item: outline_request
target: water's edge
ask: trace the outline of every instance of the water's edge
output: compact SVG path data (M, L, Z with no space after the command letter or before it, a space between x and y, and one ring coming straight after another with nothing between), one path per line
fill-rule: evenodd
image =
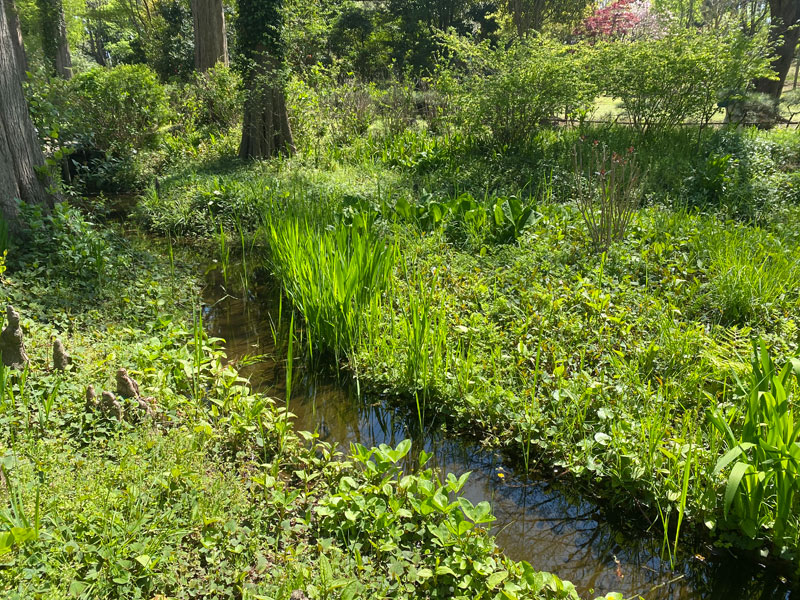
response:
M351 442L371 446L383 443L395 445L407 437L414 440L412 459L422 450L433 453L433 464L444 472L473 472L462 493L474 503L489 499L497 518L492 531L500 548L512 559L529 561L537 570L548 571L574 583L583 598L618 590L625 598L641 596L647 600L756 599L800 598L800 592L793 589L777 574L723 550L695 549L694 553L682 551L673 564L661 559L661 538L643 532L633 535L613 522L622 523L622 518L609 518L600 506L576 496L557 481L523 479L517 476L501 456L464 440L445 439L437 430L420 433L416 421L410 422L380 398L359 397L349 383L332 381L301 371L293 386L290 410L296 415L295 429L320 432L321 438L347 451ZM237 361L246 356L264 355L264 360L243 370L255 388L280 399L286 398L282 356L277 356L271 329L277 321L279 294L275 289L260 290L257 301L228 294L212 272L204 291L204 321L210 335L224 339L228 360Z

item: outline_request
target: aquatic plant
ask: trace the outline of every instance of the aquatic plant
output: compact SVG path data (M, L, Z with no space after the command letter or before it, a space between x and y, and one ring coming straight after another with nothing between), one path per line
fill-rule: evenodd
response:
M364 317L389 284L396 253L395 249L378 238L367 229L338 224L332 229L324 229L297 218L274 218L266 216L266 234L270 249L270 261L287 294L304 319L308 329L312 348L333 351L336 355L349 352L353 349L360 334Z
M708 417L713 426L722 433L729 447L728 452L717 461L713 474L717 475L731 466L724 492L724 518L729 519L750 538L755 538L763 528L771 529L774 543L779 546L784 542L788 528L797 526L795 515L795 495L800 489L800 423L796 423L791 398L794 389L793 376L800 384L800 360L789 360L779 369L773 361L765 344L754 342L751 378L743 413L744 420L739 437L735 436L729 422L739 416L736 412L727 420L719 412L709 411ZM792 531L793 538L798 532Z

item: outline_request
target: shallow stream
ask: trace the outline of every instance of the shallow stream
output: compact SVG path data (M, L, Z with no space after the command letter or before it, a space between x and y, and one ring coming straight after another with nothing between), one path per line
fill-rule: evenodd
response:
M777 574L746 559L737 559L731 552L707 547L684 550L673 564L661 556L661 535L644 532L633 534L624 525L624 516L611 515L599 506L574 495L559 478L530 480L517 476L500 456L466 440L446 439L435 430L420 434L416 418L406 418L380 398L359 397L351 383L324 380L303 372L297 373L289 405L298 430L318 431L322 439L337 445L345 452L353 442L369 446L385 443L393 445L412 437L416 454L421 448L433 453L436 468L459 475L467 471L473 472L463 492L473 503L489 499L497 519L491 531L504 552L513 559L528 561L537 570L548 571L574 583L582 597L591 598L614 590L628 598L640 596L646 600L745 599L800 599L800 590L794 590ZM209 335L224 338L228 360L236 361L248 356L264 355L266 360L242 369L256 389L285 400L284 361L276 355L271 326L278 320L278 292L260 293L258 299L232 296L212 278L204 293L204 318Z

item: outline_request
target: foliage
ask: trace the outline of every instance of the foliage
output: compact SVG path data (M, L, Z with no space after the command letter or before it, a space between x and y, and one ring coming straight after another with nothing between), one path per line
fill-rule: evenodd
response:
M524 231L536 218L533 204L513 196L490 199L480 203L467 192L456 197L445 200L438 200L431 195L421 198L419 203L413 205L403 198L398 199L393 208L401 218L417 225L425 230L431 230L444 226L450 239L459 244L466 243L467 247L485 251L485 244L501 244L513 242L519 239Z
M789 361L779 370L771 358L764 343L755 344L751 378L743 412L744 420L738 439L729 425L730 420L738 420L736 412L727 420L718 413L710 412L709 419L724 437L729 450L717 463L714 469L715 476L732 464L724 495L724 517L733 521L749 538L755 538L764 527L771 529L774 543L779 549L786 540L787 528L794 525L789 516L796 512L795 494L800 488L797 475L800 468L800 425L796 425L792 409L793 375L800 384L800 360Z
M591 15L585 18L576 32L581 38L594 41L602 39L611 39L616 40L634 37L660 37L666 28L663 17L653 9L650 2L646 0L618 0L605 6L597 8Z
M386 593L393 594L403 591L401 576L412 585L405 590L432 598L473 598L484 589L519 597L525 597L547 591L555 597L571 597L575 588L552 576L537 573L526 563L514 564L492 555L480 528L494 521L489 503L484 501L474 505L463 496L451 501L452 496L459 493L468 480L469 472L458 478L449 473L444 483L431 468L411 474L404 474L399 465L411 448L410 440L404 440L395 449L385 445L370 449L356 444L351 450L353 462L362 470L361 482L351 477L343 477L335 491L315 508L320 535L333 537L342 544L360 551L362 559L374 560L391 554L393 582L388 583ZM423 454L420 462L424 465L431 456Z
M450 431L480 435L523 461L568 471L580 487L605 496L621 511L635 506L672 532L715 523L721 512L713 466L724 453L720 436L697 416L717 406L740 406L728 381L745 367L737 357L749 351L749 326L779 352L795 352L797 330L791 318L800 302L794 290L797 235L787 224L792 204L785 189L762 197L761 232L744 212L732 223L726 205L736 191L726 185L718 197L703 200L703 215L682 210L685 203L701 202L700 182L689 179L708 157L722 153L750 166L746 177L754 182L782 181L798 158L795 133L729 131L713 134L680 129L643 143L632 128L587 126L581 131L542 131L519 153L410 129L393 136L363 136L264 165L238 167L221 176L200 167L148 206L158 223L192 214L198 224L210 213L193 210L214 190L224 191L214 220L260 205L283 240L265 230L268 245L281 251L269 261L301 315L317 356L316 336L318 307L331 306L331 285L310 285L328 258L309 257L309 248L322 248L321 257L350 254L326 249L343 228L352 236L366 222L376 248L392 247L398 258L383 287L361 308L355 343L337 356L357 377L362 390L388 394L426 423L432 410ZM624 238L609 247L603 260L587 250L584 219L570 198L574 147L582 134L612 148L635 145L648 201L637 208ZM325 318L327 338L335 340L353 330L346 319ZM787 533L786 547L796 548L795 533ZM718 527L714 535L742 544ZM769 543L761 534L754 544Z
M482 136L486 130L498 145L516 144L529 139L539 129L555 117L574 115L585 109L594 101L595 89L583 76L585 57L581 48L568 48L546 38L513 42L508 48L491 46L488 42L475 43L463 38L446 37L450 52L467 67L463 74L447 70L440 77L441 85L458 111L468 133L475 136Z
M729 31L693 32L685 30L677 30L660 39L644 39L623 43L608 42L597 45L597 62L594 68L603 91L608 95L619 98L626 113L640 132L663 131L680 125L688 120L695 120L700 127L706 126L717 111L722 96L732 91L743 92L750 88L754 79L769 74L769 56L762 37L749 38L735 30Z
M72 99L74 103L74 119L71 130L81 133L90 146L103 152L124 154L153 145L167 116L167 103L165 93L155 74L148 67L123 65L112 69L95 69L77 76L71 82Z
M692 205L705 210L711 209L726 217L757 224L763 224L773 219L776 210L781 211L780 207L795 203L800 196L792 175L793 167L798 157L797 149L790 140L791 136L782 138L789 143L780 143L780 135L770 137L760 136L753 131L723 131L715 133L707 139L694 167L686 180L686 192Z
M622 240L639 203L639 193L640 173L631 147L623 155L610 151L607 147L594 142L587 153L584 147L578 145L574 150L575 184L578 207L589 231L595 250L599 252L607 252L612 242Z
M23 206L23 220L27 227L25 245L12 253L12 266L29 264L42 260L61 273L62 277L75 278L77 286L103 285L116 269L125 267L119 256L115 258L108 232L98 228L79 211L65 203L59 203L50 214L45 215L40 206Z
M348 353L355 348L362 329L365 316L375 308L375 303L388 284L394 266L395 254L393 249L374 236L365 222L347 226L340 224L332 230L319 231L313 224L298 218L276 218L271 211L265 214L266 234L270 249L271 262L279 279L283 281L288 294L308 325L313 346L325 350Z
M240 74L219 62L218 64L202 73L195 73L191 84L179 88L174 92L180 97L175 99L179 106L178 110L185 115L182 120L197 126L208 128L213 131L223 132L229 130L240 122L243 103Z
M705 241L708 262L710 293L709 306L718 310L723 321L731 323L743 323L767 319L787 303L792 303L796 300L798 287L800 283L800 256L790 248L783 247L779 239L756 229L720 232L710 232Z
M420 568L404 570L382 543L377 552L350 542L376 533L385 542L410 534L405 524L422 524L428 509L415 507L415 499L438 503L441 494L422 496L439 479L430 471L399 473L395 464L408 450L409 441L396 448L355 449L352 457L342 456L311 433L293 433L286 410L270 398L254 392L225 357L220 340L208 337L191 313L197 302L194 264L198 257L179 248L178 268L149 253L158 241L141 239L113 246L121 261L139 266L109 280L95 299L72 303L67 314L57 300L84 295L75 276L62 277L44 261L50 251L38 238L25 251L38 261L22 262L0 284L3 303L13 302L21 311L31 365L20 373L0 366L0 463L4 484L0 494L0 585L8 598L118 597L122 598L191 597L212 594L217 598L287 597L297 588L314 598L333 593L365 598L378 597L416 598L415 585L453 577L435 568L463 561L478 568L464 594L492 595L526 589L529 598L578 598L571 585L497 554L491 538L477 524L493 520L489 507L457 499L461 534L441 544L442 531L417 530L429 552L407 555ZM113 389L113 372L122 363L139 382L141 391L154 398L157 417L132 424L85 405L86 385ZM49 368L52 336L64 339L75 361L64 373ZM379 528L370 513L378 501L402 504L393 523L386 512ZM448 476L448 489L459 490L466 480ZM347 522L351 539L339 538L336 528ZM322 523L323 506L337 517ZM54 285L60 288L59 296L41 293ZM351 509L362 511L353 520Z

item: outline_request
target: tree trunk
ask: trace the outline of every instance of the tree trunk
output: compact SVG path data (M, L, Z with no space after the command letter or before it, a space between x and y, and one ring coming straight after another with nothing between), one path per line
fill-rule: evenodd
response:
M508 0L508 8L511 14L512 21L517 31L518 37L523 37L532 31L538 31L542 28L544 20L545 0Z
M285 48L282 37L283 24L281 0L239 0L239 16L237 20L237 39L244 66L243 81L246 94L242 138L239 151L240 158L265 158L281 153L293 154L295 150L285 99Z
M770 37L776 44L776 56L772 63L772 67L778 76L778 80L761 79L756 82L756 91L780 98L787 76L793 60L800 35L800 0L769 0L771 25Z
M195 68L198 72L203 72L215 66L219 62L223 62L227 67L229 63L228 56L225 21L222 0L192 0L191 4L192 10L194 30L194 46Z
M258 73L251 73L249 80L246 84L247 96L245 101L242 136L239 152L240 158L263 158L275 156L281 153L293 154L295 150L288 114L283 86L279 83L283 74L269 68L272 61L267 58L266 64L257 69Z
M28 64L23 41L20 21L17 9L15 4L15 0L6 0L5 11L15 58L18 70L23 78L27 77Z
M13 233L19 230L18 213L18 201L44 206L47 210L52 208L54 200L48 193L43 178L37 174L37 167L44 167L44 158L28 110L24 95L13 38L7 17L7 0L0 0L0 211Z
M62 0L38 0L41 25L42 43L45 56L50 64L52 73L64 79L70 79L72 75L72 67L66 32L66 26Z

